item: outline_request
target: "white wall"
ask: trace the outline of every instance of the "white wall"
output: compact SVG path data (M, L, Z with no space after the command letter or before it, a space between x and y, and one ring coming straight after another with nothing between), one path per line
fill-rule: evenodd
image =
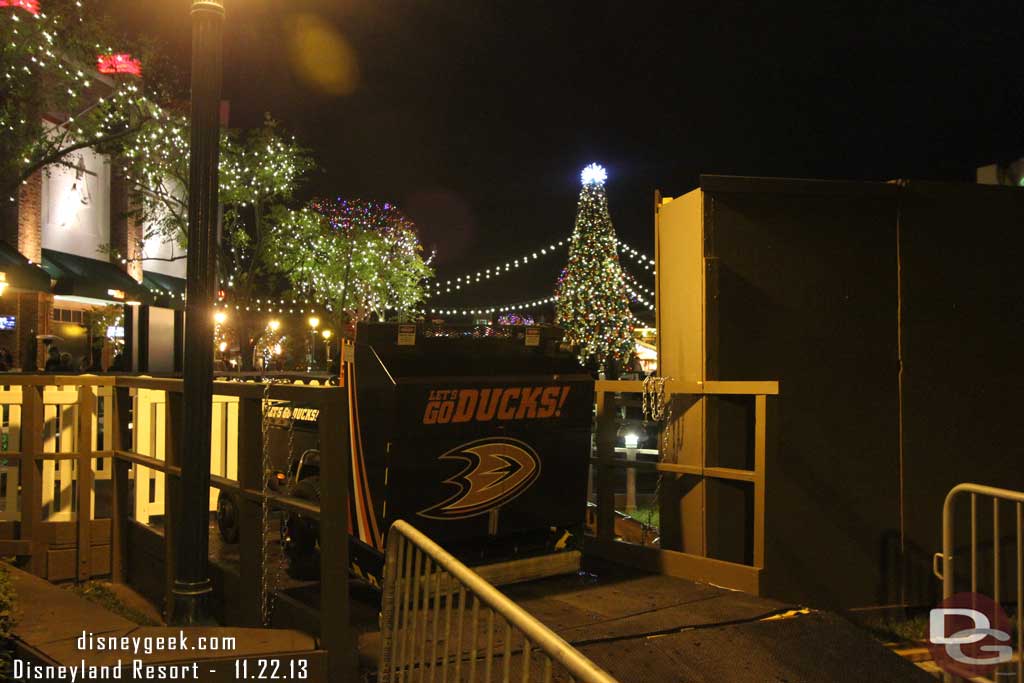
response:
M149 311L149 372L174 372L174 311L170 309L151 307Z
M186 268L185 250L181 249L173 240L164 241L158 235L146 240L143 247L143 267L145 271L155 272L174 277L185 278ZM182 257L175 260L167 260L175 257Z
M88 148L69 156L68 161L77 166L80 159L84 164L84 171L79 180L77 170L63 166L49 166L43 174L42 185L42 247L98 260L108 260L108 256L99 250L99 246L110 244L110 168L106 158Z
M143 264L144 270L181 278L185 278L186 266L186 258L179 258L172 260L167 260L184 256L185 250L181 249L173 239L166 240L159 236L155 235L145 240L143 247ZM172 179L166 179L164 190L173 195L183 197L185 189ZM143 226L143 233L148 235L151 231L151 224ZM152 205L149 210L156 212L162 210Z

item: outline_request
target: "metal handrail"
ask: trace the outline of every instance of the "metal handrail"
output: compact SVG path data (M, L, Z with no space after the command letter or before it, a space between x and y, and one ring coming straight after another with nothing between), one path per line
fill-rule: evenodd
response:
M971 592L976 593L978 589L977 526L977 496L984 496L992 499L993 548L993 599L996 604L1001 604L1000 518L999 501L1007 501L1015 504L1017 577L1016 586L1016 630L1018 635L1017 656L1017 680L1024 680L1024 652L1020 640L1024 631L1024 491L1017 491L973 483L961 483L950 490L944 501L942 517L942 552L933 556L933 572L943 583L943 599L949 598L955 593L954 568L954 516L957 498L962 494L970 494L971 511L970 544ZM937 566L940 559L942 563L941 573Z
M508 681L513 627L525 638L523 650L523 683L529 680L531 650L535 648L548 657L543 677L550 682L552 661L564 667L573 678L584 683L618 683L613 677L424 534L404 520L395 520L388 533L385 565L381 622L382 645L379 675L382 683L401 679L405 673L411 679L413 664L430 668L431 681L439 663L437 656L437 629L441 614L441 593L447 596L447 614L445 620L444 649L440 663L443 668L441 680L445 680L449 659L448 649L454 596L458 594L459 649L454 653L456 666L461 668L462 618L466 612L466 593L476 599L472 608L473 638L470 666L470 681L476 669L476 626L480 603L491 610L488 622L489 631L486 652L486 674L489 681L493 655L494 614L498 615L506 621L503 680ZM432 655L426 656L427 620L431 611L434 615ZM417 632L423 630L420 657L416 658ZM395 660L395 644L400 642L401 650L397 664ZM430 604L431 584L435 584L433 608ZM419 624L416 608L423 604ZM431 571L431 561L442 571ZM447 574L450 579L442 582L442 572ZM398 623L404 606L405 619ZM404 594L400 600L395 597L400 590ZM457 667L454 680L460 680Z

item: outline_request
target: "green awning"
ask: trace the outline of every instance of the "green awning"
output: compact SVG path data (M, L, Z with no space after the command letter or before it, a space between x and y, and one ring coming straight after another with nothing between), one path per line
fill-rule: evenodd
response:
M50 275L41 267L37 264L33 264L13 247L0 239L0 272L5 273L7 284L13 288L45 292L49 292L51 286Z
M148 289L155 300L155 305L168 308L183 310L185 303L186 282L184 279L149 271L144 271L143 285Z
M53 290L54 294L84 297L120 303L138 302L144 304L151 304L154 298L147 289L138 283L116 265L112 263L51 250L43 249L42 266L56 282Z

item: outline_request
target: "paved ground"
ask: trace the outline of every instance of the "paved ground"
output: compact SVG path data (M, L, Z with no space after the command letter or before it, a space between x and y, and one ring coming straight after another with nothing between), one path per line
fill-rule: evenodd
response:
M672 682L785 683L866 682L931 682L935 679L877 642L870 634L835 614L803 610L791 605L705 584L644 573L588 558L580 575L557 577L501 589L512 599L624 683ZM352 619L359 636L360 658L368 669L379 657L379 593L353 583ZM296 600L315 608L319 599L318 585L284 579L279 588ZM211 552L221 563L238 565L234 547L218 543L211 529ZM520 643L513 642L513 655L510 659L511 680L521 680ZM467 628L463 636L464 659L468 661L472 636ZM532 680L543 680L538 663L534 660ZM500 628L494 650L502 653L503 640ZM481 630L478 643L481 653L486 645ZM468 666L460 672L463 679L468 675ZM445 646L439 638L439 652Z
M154 680L166 677L213 682L236 680L235 660L247 660L255 672L260 658L277 657L286 662L293 657L306 660L310 680L325 680L325 659L310 636L296 631L276 629L249 629L230 627L142 627L66 590L18 569L9 567L16 598L16 622L13 639L17 658L31 660L37 665L78 666L84 661L90 667L121 667L124 680ZM86 640L86 649L80 649L79 640L83 633L101 638L122 638L137 639L142 648L139 652L93 649ZM221 645L226 637L235 639L232 648L199 649L200 638L215 639ZM177 639L182 633L185 637L187 652L160 646L158 639ZM177 675L196 661L198 677ZM147 641L154 645L149 653L144 650Z

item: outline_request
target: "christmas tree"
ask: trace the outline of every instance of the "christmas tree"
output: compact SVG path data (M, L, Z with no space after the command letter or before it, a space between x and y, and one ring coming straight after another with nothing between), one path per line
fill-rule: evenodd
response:
M618 260L617 241L608 208L605 187L606 171L598 164L590 164L581 173L583 186L580 195L576 220L570 246L568 264L561 274L557 287L557 322L565 329L566 339L577 350L581 363L594 366L604 373L614 361L620 368L632 358L634 347L632 318L624 275Z

